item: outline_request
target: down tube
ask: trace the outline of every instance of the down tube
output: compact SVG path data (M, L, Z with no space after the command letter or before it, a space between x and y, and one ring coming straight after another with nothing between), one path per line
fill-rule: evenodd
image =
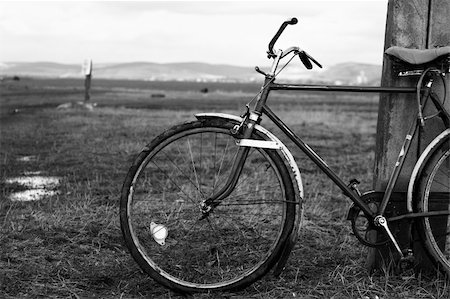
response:
M372 217L375 217L375 215L366 204L362 201L360 197L349 188L346 183L342 181L339 177L333 170L329 168L325 161L304 142L290 130L288 126L282 122L282 121L268 106L264 105L262 110L277 126L318 166L344 193L347 196L362 209L364 213Z

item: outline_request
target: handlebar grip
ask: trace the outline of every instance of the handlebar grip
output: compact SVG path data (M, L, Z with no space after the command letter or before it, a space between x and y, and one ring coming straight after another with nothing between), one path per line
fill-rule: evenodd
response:
M320 68L322 68L322 65L316 60L311 56L303 50L297 53L298 54L300 59L307 69L312 69L313 67L311 61L315 64Z
M289 19L282 23L282 24L277 32L270 42L268 48L268 57L270 58L274 56L273 49L275 43L281 34L287 26L288 25L294 25L298 23L298 19L294 17L290 19Z
M285 23L288 23L290 25L294 25L298 23L298 19L294 17L293 18L286 20Z
M305 52L304 53L303 51L298 54L300 59L304 65L307 69L312 69L313 67L311 62Z

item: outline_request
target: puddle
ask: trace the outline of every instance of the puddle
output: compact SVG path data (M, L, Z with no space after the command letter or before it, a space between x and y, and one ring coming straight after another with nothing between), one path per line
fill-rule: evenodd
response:
M22 156L17 158L17 161L22 162L28 162L37 161L37 156L33 156L33 155L31 156Z
M26 176L10 178L6 180L6 184L17 184L29 190L20 191L12 193L9 197L11 201L33 201L40 200L46 197L52 196L60 193L54 189L59 186L60 178L56 177L40 176L41 172L27 172L24 174L28 175L30 174L34 176Z
M43 198L55 195L59 193L58 191L47 190L43 189L31 189L29 190L17 192L12 193L9 197L11 201L23 201L21 202L30 201L37 201L43 199Z
M14 183L22 185L25 187L32 189L53 188L59 185L59 178L57 177L35 176L22 176L24 177L19 177L11 178L6 180L6 183L10 184L14 184Z
M42 171L25 171L24 174L26 176L32 176L41 175L42 173Z

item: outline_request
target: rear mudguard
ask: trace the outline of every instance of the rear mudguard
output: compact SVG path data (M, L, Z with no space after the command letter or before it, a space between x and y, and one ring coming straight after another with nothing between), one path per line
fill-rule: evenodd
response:
M411 213L414 212L413 206L414 194L419 182L420 176L428 158L428 155L431 153L446 140L450 134L450 129L446 129L431 142L422 153L419 158L412 172L408 187L407 194L407 211Z
M297 209L294 227L285 245L277 263L274 269L274 275L278 276L284 268L290 254L297 240L299 230L302 224L303 212L302 204L304 193L300 172L296 162L293 156L287 147L272 133L270 131L259 125L255 125L255 129L265 137L265 140L270 141L266 145L256 142L252 142L248 140L240 140L242 146L265 147L275 145L277 149L281 152L287 162L291 177L294 181L294 187L296 200L299 204L296 205ZM221 113L201 113L194 116L199 120L206 119L217 118L239 124L243 121L243 118L234 115ZM244 145L244 141L246 141L248 145Z

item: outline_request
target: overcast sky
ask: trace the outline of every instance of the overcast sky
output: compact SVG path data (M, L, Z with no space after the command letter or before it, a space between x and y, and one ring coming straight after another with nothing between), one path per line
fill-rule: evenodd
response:
M369 1L317 1L186 1L94 2L88 1L68 2L64 1L46 2L0 1L0 62L25 61L50 61L64 63L81 63L87 58L93 59L94 63L146 61L151 62L190 62L194 61L249 66L268 64L266 56L267 44L282 22L290 17L298 17L298 25L288 27L276 47L300 46L325 65L349 61L381 64L387 5L387 0Z

